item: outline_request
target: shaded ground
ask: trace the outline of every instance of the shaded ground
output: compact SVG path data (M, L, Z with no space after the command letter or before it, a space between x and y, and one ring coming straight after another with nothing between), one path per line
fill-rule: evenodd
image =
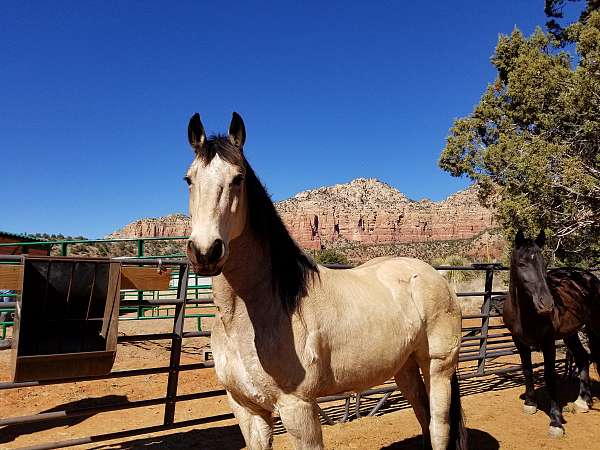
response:
M543 411L548 409L543 390L538 389L541 410L533 416L524 416L521 411L522 376L514 374L464 381L461 385L472 449L482 450L505 449L597 449L600 436L600 402L596 401L594 409L586 414L565 413L567 436L557 441L546 437L549 419ZM132 401L163 396L166 390L166 373L125 379L117 379L0 391L0 414L4 418L74 407L97 405L119 401ZM360 419L334 426L324 425L324 436L327 449L421 449L420 430L413 414L399 395L395 394L379 416ZM71 420L0 428L0 449L10 449L50 441L67 439L162 424L163 406L152 406L76 418ZM234 419L214 423L156 432L141 436L85 445L76 448L117 449L184 449L197 448L219 450L244 448L243 440ZM167 341L120 345L115 370L168 365L169 350ZM176 419L182 421L231 412L224 396L178 403ZM213 369L180 373L179 395L218 388ZM129 334L142 331L146 333L168 331L173 322L166 320L121 323L120 332ZM182 364L200 362L200 349L209 342L204 338L185 340ZM10 351L0 351L0 381L9 381ZM561 382L563 402L573 401L577 395L577 384ZM276 429L275 448L290 449L287 436L279 424ZM339 417L344 413L340 402L322 406L331 417ZM366 415L379 397L364 399L362 413ZM515 356L497 360L498 368L515 360ZM600 396L600 383L594 382L594 396ZM185 329L193 330L196 324L190 320Z

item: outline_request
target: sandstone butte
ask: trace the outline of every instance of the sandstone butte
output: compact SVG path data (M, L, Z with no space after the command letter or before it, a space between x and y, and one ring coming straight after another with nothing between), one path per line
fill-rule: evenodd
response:
M289 199L276 203L277 209L291 234L304 249L317 249L333 246L342 242L366 245L395 244L422 242L465 240L481 237L498 228L490 210L479 204L475 186L458 192L439 202L434 202L427 199L416 201L410 199L393 187L376 179L359 178L347 183L304 191ZM127 237L153 237L186 236L190 233L189 217L180 213L163 217L143 219L131 223L109 236L112 238ZM500 249L496 243L493 253L497 253Z

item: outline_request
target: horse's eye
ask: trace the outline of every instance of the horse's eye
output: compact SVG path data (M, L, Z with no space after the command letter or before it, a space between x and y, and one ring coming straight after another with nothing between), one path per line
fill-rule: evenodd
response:
M184 180L188 185L188 186L192 184L192 181L190 177L185 175Z
M240 186L242 183L244 179L244 176L240 174L238 174L233 178L232 183L233 186Z

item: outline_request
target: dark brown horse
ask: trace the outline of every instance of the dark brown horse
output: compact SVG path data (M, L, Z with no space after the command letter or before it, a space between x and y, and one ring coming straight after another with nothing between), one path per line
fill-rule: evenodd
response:
M600 281L589 271L572 268L559 268L546 271L546 264L541 251L545 241L543 230L535 240L526 239L520 230L516 237L510 264L510 286L503 312L504 322L511 332L521 358L526 386L524 409L525 413L532 414L537 411L532 372L531 347L541 349L544 357L544 379L550 398L550 437L561 437L564 433L564 420L558 403L555 368L555 341L562 338L574 357L580 377L580 390L575 405L580 412L587 412L592 401L589 374L590 359L598 365L600 361ZM577 333L584 326L588 336L591 355L584 348Z

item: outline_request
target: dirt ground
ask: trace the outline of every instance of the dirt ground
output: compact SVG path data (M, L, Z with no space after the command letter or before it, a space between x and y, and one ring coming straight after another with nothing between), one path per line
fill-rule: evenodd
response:
M600 384L597 373L593 370L595 403L594 408L586 414L565 413L567 435L558 441L547 437L548 405L543 389L538 390L541 411L532 416L525 416L521 410L522 377L518 374L466 380L460 383L472 450L514 449L567 449L571 450L600 448ZM2 418L124 401L132 401L165 396L167 374L145 376L49 386L44 386L0 391L0 413ZM384 409L375 417L356 419L344 424L323 426L326 449L421 449L420 429L412 411L398 394L394 394ZM75 419L0 428L0 449L11 449L34 445L49 441L63 440L162 424L164 407L160 405L99 414ZM223 450L244 448L243 439L234 419L230 419L191 427L184 427L137 436L81 445L75 448L116 449L193 449ZM168 341L120 344L114 370L118 370L167 365L169 360ZM182 421L231 412L225 399L220 397L184 402L177 404L176 420ZM178 395L219 389L213 369L181 372ZM150 333L169 331L172 320L121 322L119 333L124 334ZM209 342L206 338L185 339L182 365L201 361L201 349ZM10 381L10 350L0 351L0 382ZM577 397L577 383L561 382L561 396L565 404ZM274 440L274 448L290 449L287 436L279 423ZM342 402L322 406L331 417L339 417L343 413ZM362 414L366 415L379 397L375 396L365 400ZM512 356L495 362L498 367L512 363L517 360ZM188 320L186 330L195 330L195 321ZM537 370L538 386L542 384Z

